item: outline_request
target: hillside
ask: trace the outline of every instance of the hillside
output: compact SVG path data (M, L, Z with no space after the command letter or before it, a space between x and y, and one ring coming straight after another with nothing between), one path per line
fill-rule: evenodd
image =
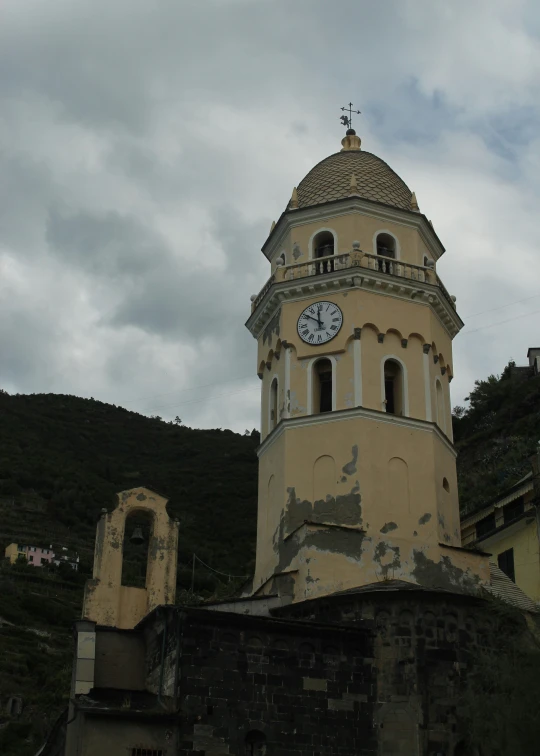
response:
M142 415L96 401L61 395L0 395L0 554L11 541L41 545L60 544L76 549L81 557L80 575L62 574L21 566L0 568L0 753L4 756L33 756L67 701L71 670L71 625L81 614L82 586L91 571L96 523L101 509L114 507L118 491L140 485L151 486L169 498L169 514L180 519L178 588L190 589L192 553L215 569L235 575L249 575L253 570L255 541L258 433L242 436L226 430L195 430ZM230 590L236 584L196 563L195 592L203 596ZM5 712L9 697L22 697L23 715L10 717ZM130 549L133 572L140 575L137 564L147 552Z
M531 470L529 459L536 451L540 438L540 376L534 376L528 368L516 367L512 361L499 376L492 375L484 380L477 380L470 395L468 408L455 407L453 417L454 440L458 453L457 463L461 513L469 512L480 507L514 484Z
M224 430L196 430L146 417L102 402L58 395L9 396L0 391L0 549L12 541L41 544L63 544L81 553L81 575L51 573L23 566L0 568L0 753L4 756L32 756L66 703L71 669L71 622L80 615L83 583L91 568L95 527L101 508L115 506L115 492L138 485L148 485L170 497L169 512L180 519L179 570L178 584L182 601L191 585L192 553L220 572L248 576L254 567L258 433L243 436ZM500 375L477 381L467 408L457 407L453 417L462 510L467 512L490 500L530 470L528 458L535 450L540 434L540 378L510 363ZM198 561L194 589L199 596L225 592L235 586L226 577L207 570ZM4 710L9 698L21 695L24 707L21 717L9 717ZM140 558L134 549L130 555L135 576Z

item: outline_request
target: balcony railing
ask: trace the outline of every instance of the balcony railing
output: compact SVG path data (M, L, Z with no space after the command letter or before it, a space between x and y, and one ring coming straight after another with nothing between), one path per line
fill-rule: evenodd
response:
M258 295L254 298L252 308L256 308L272 285L284 281L291 281L308 277L325 275L351 268L362 268L375 271L386 275L438 286L449 303L455 308L455 302L446 289L433 269L408 263L377 255L354 251L350 253L333 255L277 268Z

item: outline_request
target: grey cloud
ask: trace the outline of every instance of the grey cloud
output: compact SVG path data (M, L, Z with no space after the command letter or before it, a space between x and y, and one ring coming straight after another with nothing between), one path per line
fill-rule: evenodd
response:
M95 275L117 279L123 279L143 275L168 261L172 253L162 239L151 228L135 218L123 216L112 211L102 216L95 215L82 211L72 215L55 207L49 213L46 232L46 239L52 252L62 258L66 264L73 265Z
M439 269L464 314L527 296L539 273L536 259L539 145L535 143L534 126L538 119L538 9L529 1L509 27L506 0L460 8L407 0L327 2L323 0L269 1L224 0L148 2L85 0L76 3L6 0L0 38L0 144L0 255L2 298L0 385L26 391L53 390L97 396L138 409L151 408L148 396L179 389L172 402L202 395L181 390L214 382L212 393L234 391L219 382L255 371L255 344L243 325L249 313L249 296L259 290L270 273L260 250L272 220L279 216L293 187L317 160L340 148L339 106L360 96L358 127L366 149L381 154L417 192L422 210L428 212L449 251ZM474 378L500 369L511 355L519 361L537 326L526 318L511 329L492 329L456 339L455 402L468 393ZM247 393L222 401L188 405L186 421L252 427L258 423L257 379ZM489 54L504 31L504 51ZM516 244L514 228L520 228L521 242ZM501 311L501 319L522 310Z

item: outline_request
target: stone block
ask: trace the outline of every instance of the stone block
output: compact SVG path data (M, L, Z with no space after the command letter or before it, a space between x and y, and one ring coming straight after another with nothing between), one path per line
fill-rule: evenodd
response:
M96 636L95 632L90 632L85 631L77 633L77 659L95 659L95 652Z
M350 699L328 699L328 706L329 710L338 711L354 711L354 701Z
M76 680L79 681L91 683L93 687L94 681L94 659L78 659L76 666Z
M322 691L327 691L327 679L312 678L304 677L303 680L303 690Z

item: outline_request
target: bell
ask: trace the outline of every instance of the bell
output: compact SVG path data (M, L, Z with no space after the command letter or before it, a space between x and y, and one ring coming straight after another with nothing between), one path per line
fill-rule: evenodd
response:
M144 538L140 527L135 527L131 536L130 540L132 544L138 545L142 544L144 542Z

